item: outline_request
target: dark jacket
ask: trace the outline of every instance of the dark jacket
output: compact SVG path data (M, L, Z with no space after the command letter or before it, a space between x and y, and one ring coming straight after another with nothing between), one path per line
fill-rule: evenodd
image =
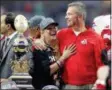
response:
M14 34L16 35L10 40L9 44L6 49L6 53L5 51L3 55L2 54L2 59L0 61L0 78L8 78L12 75L11 64L10 64L12 60L13 56L14 58L13 45L15 39L15 37L16 39L18 34ZM3 53L3 52L2 51L2 53Z
M54 61L55 63L55 59L52 53L52 51L53 49L49 47L47 49L42 51L38 50L35 49L33 52L33 61L34 65L32 69L30 69L30 72L29 72L32 77L32 83L35 89L43 89L41 88L47 85L54 85L53 75L50 75L50 66Z
M108 60L107 51L105 48L103 51L102 49L101 57L102 55L102 60L104 64L109 66L110 70L109 68L109 73L106 80L106 90L111 90L111 59L110 61Z

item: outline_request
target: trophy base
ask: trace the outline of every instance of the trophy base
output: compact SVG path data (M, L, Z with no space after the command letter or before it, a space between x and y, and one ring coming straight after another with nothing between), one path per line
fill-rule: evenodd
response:
M27 73L15 73L11 76L10 76L9 80L10 79L15 82L18 88L23 88L30 89L34 89L32 85L32 77Z

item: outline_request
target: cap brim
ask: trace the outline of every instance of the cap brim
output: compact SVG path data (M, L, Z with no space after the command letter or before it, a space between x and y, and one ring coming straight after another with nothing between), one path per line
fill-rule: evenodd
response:
M59 24L55 22L53 23L52 23L41 29L44 29L48 27L49 25L53 25L58 26Z
M55 22L56 23L52 23L49 25L54 25L58 26L59 24Z

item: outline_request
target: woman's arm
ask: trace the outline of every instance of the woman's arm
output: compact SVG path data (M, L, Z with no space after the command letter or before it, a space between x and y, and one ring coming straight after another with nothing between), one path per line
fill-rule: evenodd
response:
M34 51L33 56L33 60L35 64L34 63L36 69L37 68L39 71L41 68L41 72L42 70L45 74L50 75L52 75L54 73L61 67L62 67L63 64L67 58L76 53L76 46L73 44L72 44L67 47L65 47L65 48L62 55L59 59L60 60L56 60L56 62L52 64L51 65L48 59L50 59L46 57L46 54L44 57L43 51L39 50L35 51L37 52Z
M50 75L51 75L57 71L61 66L62 68L62 66L67 58L68 58L72 55L76 53L76 46L73 44L72 44L67 47L65 47L65 48L62 55L59 59L60 60L58 60L54 63L51 65L50 66Z

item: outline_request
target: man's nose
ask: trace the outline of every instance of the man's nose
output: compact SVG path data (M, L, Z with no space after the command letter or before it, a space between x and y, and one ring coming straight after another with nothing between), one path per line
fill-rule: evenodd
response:
M65 18L66 19L69 17L66 15Z

